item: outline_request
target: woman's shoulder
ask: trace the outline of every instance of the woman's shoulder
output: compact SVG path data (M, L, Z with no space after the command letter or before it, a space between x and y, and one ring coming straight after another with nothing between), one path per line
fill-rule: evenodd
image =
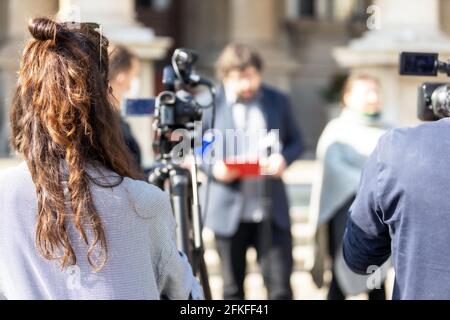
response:
M91 178L96 181L101 185L107 185L109 184L118 186L119 188L123 188L129 193L136 195L140 195L144 198L155 198L162 197L164 193L160 189L153 185L145 181L131 178L132 177L123 177L119 174L114 171L96 163L88 167L88 172Z
M127 191L128 194L132 196L134 201L136 205L146 211L150 210L150 214L152 215L164 213L171 212L171 207L169 197L169 195L156 186L141 180L135 180L131 178L125 177L123 183L124 187Z
M133 179L134 178L125 177L124 179L124 183L129 190L141 194L148 195L146 196L151 195L157 197L165 196L164 195L165 193L159 188L154 185L149 183L145 181Z
M31 176L28 168L25 162L22 162L18 164L4 169L0 169L0 184L8 184L12 186L13 185L19 184L24 182L28 182L31 180Z
M32 180L31 175L26 164L22 162L21 164L3 169L0 170L0 200L3 204L10 203L14 203L18 201L22 203L28 203L29 201L33 201L33 197L35 196L34 190L34 185Z

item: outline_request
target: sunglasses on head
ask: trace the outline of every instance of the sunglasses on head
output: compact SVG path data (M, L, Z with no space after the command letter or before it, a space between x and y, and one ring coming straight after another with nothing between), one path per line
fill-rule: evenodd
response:
M102 59L103 35L102 28L101 24L93 22L76 22L73 21L69 22L65 22L64 24L70 29L75 26L86 26L96 31L100 34L100 46L99 63L100 69L101 67Z
M62 23L64 24L64 25L69 28L69 29L74 28L77 26L87 26L95 30L96 29L100 29L101 27L102 26L98 23L92 22L81 22L71 21L67 21Z

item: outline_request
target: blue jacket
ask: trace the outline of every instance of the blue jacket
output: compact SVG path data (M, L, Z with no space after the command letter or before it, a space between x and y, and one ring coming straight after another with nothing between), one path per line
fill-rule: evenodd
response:
M300 131L297 127L288 97L284 94L268 86L263 85L261 89L261 103L268 130L279 129L280 138L282 145L281 153L289 165L299 157L302 151L302 140ZM237 181L227 184L211 179L208 206L205 211L205 225L221 236L231 236L236 231L241 219L241 211L243 204L243 197L241 191L241 183ZM266 178L266 189L270 194L269 213L272 219L279 228L289 231L290 225L288 200L284 184L280 178ZM231 109L227 104L223 88L219 88L216 98L216 113L215 128L219 130L225 135L225 129L234 129L234 124ZM211 113L205 113L203 120L203 124L210 124ZM210 173L210 168L205 168L206 173Z
M450 119L444 119L437 122L424 124L414 128L396 129L388 133L381 138L377 147L366 164L357 196L351 208L344 240L344 257L349 267L356 272L363 274L373 266L379 266L389 257L391 253L396 275L393 294L393 299L450 299Z

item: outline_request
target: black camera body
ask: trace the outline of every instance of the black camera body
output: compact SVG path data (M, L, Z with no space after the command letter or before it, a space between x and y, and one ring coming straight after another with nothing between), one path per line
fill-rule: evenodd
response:
M436 82L425 82L418 87L418 98L417 115L420 120L427 121L435 121L446 117L450 117L450 83ZM436 76L440 73L444 73L450 76L450 64L438 60L438 54L434 53L425 53L403 52L400 56L400 62L399 71L400 75L415 76Z
M163 71L162 83L165 90L159 93L156 98L133 99L126 99L123 104L121 113L125 116L154 116L154 127L155 135L153 143L153 147L156 154L160 154L164 158L169 158L171 149L179 142L171 140L170 135L173 130L180 129L187 129L192 130L196 121L202 120L203 110L207 108L213 107L214 99L214 90L212 82L196 74L194 66L199 56L193 51L188 49L180 48L174 51L171 61L171 65L166 66ZM199 89L206 87L211 101L205 104L200 103L195 95Z
M156 99L155 111L154 115L158 122L158 127L172 129L185 128L188 124L202 119L202 108L191 93L188 91L190 86L195 87L197 84L189 79L193 73L193 63L197 60L193 52L185 49L177 49L174 53L172 60L174 65L164 67L162 83L166 90L161 92Z
M447 96L450 92L450 84L446 83L438 82L426 82L421 84L418 91L418 102L417 115L420 120L427 121L435 121L450 116L450 107L448 106L449 100Z
M155 110L155 115L159 120L159 127L169 127L173 129L182 128L186 127L186 124L201 120L202 118L202 109L191 95L186 91L182 90L177 92L165 91L161 92L158 97L156 103L157 107Z
M179 48L174 51L172 58L172 64L165 67L163 71L162 83L166 91L160 92L157 97L133 99L125 99L122 106L122 116L154 116L157 121L157 127L162 129L167 128L171 129L186 128L189 124L202 119L203 109L210 107L210 105L206 106L199 103L193 93L198 86L206 86L211 92L211 96L213 96L213 86L211 82L201 77L195 73L194 65L198 58L197 54L193 51L188 49Z
M209 81L196 74L194 66L198 59L198 54L191 50L182 48L179 48L174 51L172 58L172 64L164 68L162 82L166 90L160 93L156 100L155 116L159 121L159 128L169 127L170 129L185 128L189 124L201 120L203 109L211 106L202 106L192 94L198 86L206 86L212 95L212 90L213 84Z
M206 87L213 97L214 95L213 84L196 73L194 66L198 57L194 51L180 48L175 50L172 56L172 64L165 67L163 71L163 76L162 83L166 89L156 97L154 117L155 115L155 138L153 144L155 153L159 153L163 159L170 157L171 150L179 141L172 141L170 136L172 131L178 129L185 129L194 130L194 122L202 120L203 110L212 106L214 98L211 99L211 104L205 106L198 102L194 94L198 87Z

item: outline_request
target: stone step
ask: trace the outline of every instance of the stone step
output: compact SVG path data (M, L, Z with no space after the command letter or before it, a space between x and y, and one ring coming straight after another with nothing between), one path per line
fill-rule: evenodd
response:
M326 298L327 288L324 287L319 289L314 283L309 272L303 271L294 271L291 277L291 283L294 299L307 300L322 300ZM247 299L252 300L263 300L267 299L267 291L264 285L263 279L261 274L256 272L248 272L244 284ZM223 283L221 275L210 275L209 280L213 298L217 300L223 299L222 292Z
M314 236L315 230L314 226L307 222L308 218L305 212L307 212L307 208L303 207L294 207L291 211L292 220L293 222L291 231L293 239L293 246L294 270L304 271L312 269L314 258ZM203 232L203 236L205 251L205 259L210 275L220 275L220 257L215 249L214 238L214 233L206 227ZM259 268L256 259L256 251L252 248L250 248L247 253L247 263L249 272L259 272Z
M312 268L314 260L314 253L313 246L296 246L293 248L294 270L299 271L308 271ZM220 258L216 250L212 249L206 249L204 256L208 271L209 275L221 275L220 264ZM260 271L257 261L256 249L250 248L247 252L247 270L249 273L256 272L256 273Z
M315 231L315 226L313 226L309 224L302 224L296 223L291 226L291 231L293 239L294 246L298 246L311 245L314 243Z
M315 233L315 227L309 224L299 223L294 223L291 227L291 231L293 239L293 245L296 246L309 245L313 244L314 237ZM214 241L214 235L212 231L206 228L203 233L203 237L204 245L205 249L211 249L215 248Z
M309 212L309 207L307 206L293 206L295 207L291 207L290 212L291 222L294 223L310 223L311 217L310 219Z
M293 292L293 298L297 300L322 300L326 299L328 289L327 285L319 289L314 282L310 273L306 271L293 271L291 278L291 285ZM257 272L248 272L244 284L247 299L252 300L262 300L267 299L267 291L264 285L263 279L261 274ZM209 280L213 299L219 300L223 298L222 293L223 281L221 275L210 275ZM392 290L395 277L395 273L393 269L390 269L386 280L387 296L389 300L392 295ZM367 294L364 293L346 298L350 300L362 300L367 299ZM325 274L325 283L329 283L331 279L331 272L327 271Z

